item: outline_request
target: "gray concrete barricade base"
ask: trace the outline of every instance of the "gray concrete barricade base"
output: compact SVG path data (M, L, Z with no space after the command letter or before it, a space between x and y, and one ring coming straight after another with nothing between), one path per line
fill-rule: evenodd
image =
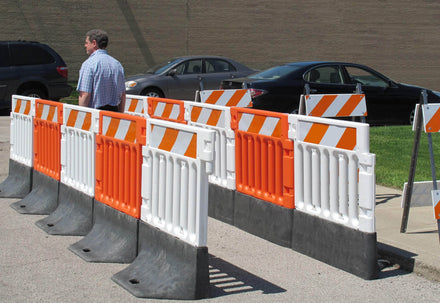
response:
M241 193L237 191L235 195L234 216L234 226L262 238L284 247L291 247L293 210Z
M30 193L25 197L21 200L11 204L11 207L20 213L25 214L48 215L54 211L57 207L58 196L59 190L59 186L60 182L38 171L34 170L33 173L32 184L32 189Z
M63 183L60 183L58 202L58 206L56 210L47 217L34 223L49 234L54 235L84 236L91 231L93 220L93 206L94 198L87 195Z
M231 190L211 183L209 184L208 211L208 215L213 218L217 219L228 224L233 225L234 211L235 190Z
M136 258L137 252L137 245L139 220L98 201L94 200L93 222L93 226L89 233L81 240L69 246L69 249L87 262L125 263L130 263Z
M135 261L126 268L113 276L112 280L127 290L136 297L147 298L189 300L200 299L209 297L209 259L207 247L195 247L148 224L141 221L139 231L139 254Z
M32 180L33 168L29 167L14 160L9 159L9 174L7 178L0 185L0 198L23 198L28 195L31 190L32 186Z
M367 233L355 230L333 222L314 216L295 210L293 217L292 249L306 255L353 274L367 280L378 278L377 253L377 240L376 233Z

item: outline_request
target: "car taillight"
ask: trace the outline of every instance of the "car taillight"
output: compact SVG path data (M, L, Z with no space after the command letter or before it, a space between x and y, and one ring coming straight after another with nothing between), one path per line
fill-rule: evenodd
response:
M64 66L58 66L56 69L57 71L62 77L67 78L68 76L68 67Z
M262 95L267 92L264 90L251 88L249 89L251 96L251 98L255 98Z

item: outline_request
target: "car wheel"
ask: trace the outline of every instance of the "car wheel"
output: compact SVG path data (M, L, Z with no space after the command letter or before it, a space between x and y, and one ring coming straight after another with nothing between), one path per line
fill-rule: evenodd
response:
M153 88L148 88L143 91L142 92L141 94L145 96L152 97L163 98L164 96L164 95L160 90Z
M410 113L409 117L409 121L410 125L413 125L415 117L415 109L413 109Z
M24 90L19 94L30 97L43 99L47 99L47 97L46 93L42 90L38 88L28 88Z
M291 113L292 114L298 114L299 112L298 108L296 108L292 110Z

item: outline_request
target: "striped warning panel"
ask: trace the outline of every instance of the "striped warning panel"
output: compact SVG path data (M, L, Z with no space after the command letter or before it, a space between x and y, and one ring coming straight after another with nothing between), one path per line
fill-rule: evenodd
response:
M423 115L424 125L425 132L440 132L440 104L436 103L432 103L434 104L426 104L422 106L422 111Z
M197 133L169 127L164 126L160 125L152 125L152 129L150 135L150 147L156 148L188 157L197 158Z
M126 112L139 113L143 114L144 112L144 103L143 99L139 98L137 98L134 96L127 95L126 97L125 110Z
M199 106L196 104L191 106L190 113L190 121L193 122L211 126L215 126L224 127L225 123L225 111L221 109L204 107L203 106Z
M251 96L249 90L245 89L239 89L237 90L206 90L200 92L201 102L203 103L219 105L231 107L232 106L243 107L247 107L251 106L252 101Z
M321 117L339 117L362 116L367 116L366 102L364 94L339 94L335 95L307 95L305 99L306 107L306 114L310 116Z
M261 115L254 113L238 113L238 130L252 133L281 138L283 133L282 130L282 118L278 117L271 116ZM285 118L287 119L287 115Z
M168 99L162 98L148 97L148 114L151 118L155 118L165 120L176 122L184 123L184 101L178 100Z
M16 97L18 96L13 96L13 112L25 115L30 115L31 113L32 105L32 101L31 99L27 99Z
M51 122L63 124L62 114L63 104L58 102L38 99L36 101L36 118L37 118Z
M69 108L64 108L66 116L67 117L66 126L74 128L81 129L85 131L90 131L92 126L92 113Z
M357 132L356 128L333 125L321 123L304 121L299 122L300 135L299 140L308 143L318 144L327 146L349 150L355 150L357 146Z
M108 116L101 116L102 122L102 135L113 138L133 143L136 143L137 138L136 137L136 121Z
M434 211L435 219L440 219L440 190L433 190L432 193L432 198Z

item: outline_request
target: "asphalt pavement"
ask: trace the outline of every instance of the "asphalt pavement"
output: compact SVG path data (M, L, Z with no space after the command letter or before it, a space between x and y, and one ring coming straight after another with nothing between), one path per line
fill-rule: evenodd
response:
M208 245L210 256L210 270L211 298L198 301L215 302L314 302L320 301L347 302L392 302L396 301L417 302L421 301L429 302L440 301L440 245L436 222L434 218L432 206L418 206L410 209L407 233L400 233L402 215L401 200L401 191L384 187L376 186L376 225L379 256L390 262L375 281L367 281L286 248L278 246L214 219L209 218ZM163 302L163 300L137 299L111 280L112 275L126 268L127 264L101 263L90 263L83 260L66 248L83 237L61 236L51 236L36 226L35 222L47 216L20 214L8 206L19 199L2 198L0 202L0 302ZM3 115L0 119L0 182L8 176L10 118Z

